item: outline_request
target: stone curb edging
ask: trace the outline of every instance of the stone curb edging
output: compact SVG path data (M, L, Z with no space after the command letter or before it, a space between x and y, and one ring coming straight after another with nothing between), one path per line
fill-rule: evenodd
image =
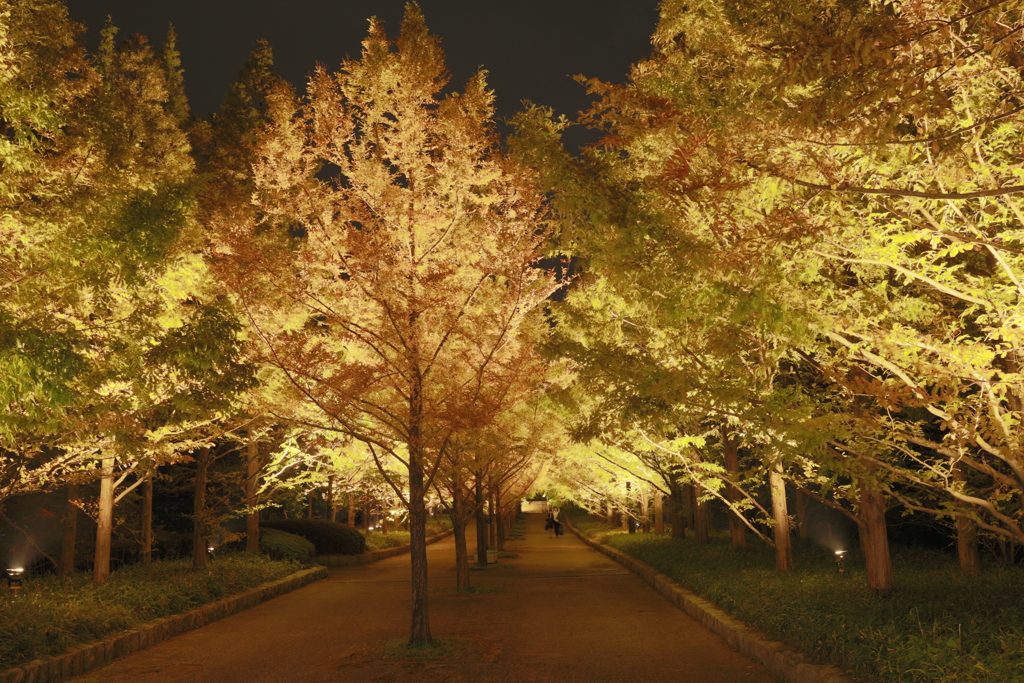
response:
M0 671L0 683L51 683L64 678L78 675L173 637L244 610L328 576L327 568L316 567L296 572L290 575L183 613L150 621L125 632L73 647L60 655L34 660L21 666Z
M409 552L410 546L405 545L365 552L360 555L329 555L315 556L314 561L319 565L336 567L347 566L355 566L367 564L399 555ZM450 529L425 539L428 545L443 539L453 534L454 530ZM3 683L1 678L0 683Z
M668 600L728 642L730 646L764 665L778 679L787 683L856 683L841 670L833 666L808 663L803 654L788 649L784 643L770 640L763 634L731 616L711 602L698 596L640 560L586 536L574 528L565 520L567 528L582 541L637 574Z

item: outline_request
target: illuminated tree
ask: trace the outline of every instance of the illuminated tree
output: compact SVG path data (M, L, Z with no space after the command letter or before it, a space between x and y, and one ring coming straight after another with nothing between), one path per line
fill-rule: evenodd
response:
M461 94L441 95L447 81L439 42L428 34L418 7L409 5L398 40L389 41L374 19L360 60L347 60L336 74L320 67L312 78L301 110L285 88L274 89L256 169L257 219L252 226L236 226L218 247L223 273L248 316L263 360L279 371L282 401L274 409L297 423L338 431L367 444L376 459L387 456L403 463L408 475L408 494L395 487L408 506L410 520L413 605L411 644L429 643L424 500L448 442L459 430L491 421L497 407L487 402L485 389L517 350L519 329L552 288L549 275L534 267L544 235L542 198L530 188L529 176L501 156L493 124L493 98L479 73Z
M567 197L558 208L580 230L577 240L596 273L620 294L644 289L689 319L706 318L747 340L727 356L695 343L692 323L674 329L665 316L628 319L676 335L713 374L690 371L690 386L718 392L718 380L753 370L762 380L739 383L751 400L793 406L792 420L748 413L738 425L758 443L772 443L789 476L851 514L861 527L873 589L892 587L884 525L885 498L951 518L970 536L969 522L1019 540L1020 490L1016 420L1015 310L1020 278L1015 241L1020 222L1013 150L1019 147L1017 92L1020 9L1002 2L969 11L956 2L903 5L756 2L740 4L710 1L664 3L651 59L635 66L628 86L589 85L602 99L587 121L608 134L577 171L550 146L560 126L531 111L530 147L543 150L551 181ZM709 412L719 419L738 403L712 399ZM624 295L631 307L641 299Z

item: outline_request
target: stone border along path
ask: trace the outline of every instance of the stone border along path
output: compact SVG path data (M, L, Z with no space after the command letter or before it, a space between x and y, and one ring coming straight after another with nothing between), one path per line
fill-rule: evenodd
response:
M186 632L258 605L266 601L327 577L328 571L325 565L299 571L285 577L221 599L183 613L149 621L125 632L73 647L60 655L34 660L20 666L0 671L0 683L52 683L61 679L76 676ZM366 552L359 556L346 556L360 559L355 564L367 564L408 552L409 545ZM428 545L453 534L452 529L427 539ZM345 556L317 556L315 561L326 560Z
M784 643L770 640L767 636L731 616L711 602L702 598L636 558L588 537L573 527L563 514L563 524L584 543L614 560L638 575L668 600L728 642L730 646L761 663L775 676L786 683L855 683L855 679L849 678L842 670L830 665L820 665L807 662L805 655L787 648Z

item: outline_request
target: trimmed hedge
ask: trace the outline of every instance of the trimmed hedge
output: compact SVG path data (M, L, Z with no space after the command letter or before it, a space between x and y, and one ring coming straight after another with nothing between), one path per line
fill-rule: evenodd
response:
M315 545L301 536L273 528L264 528L260 535L260 549L263 553L276 560L292 560L306 563L310 563L315 552Z
M262 521L260 526L265 529L274 529L301 536L313 544L317 555L356 555L365 552L366 548L365 539L361 533L352 527L328 520L312 519L294 519L284 520Z

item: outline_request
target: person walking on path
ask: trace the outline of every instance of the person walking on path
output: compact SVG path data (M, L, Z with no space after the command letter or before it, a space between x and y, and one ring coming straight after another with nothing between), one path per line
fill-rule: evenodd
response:
M551 512L552 517L554 536L562 536L562 524L559 520L560 510L558 507L554 507Z
M544 529L548 531L548 537L553 539L555 527L555 511L558 508L549 508L546 518L545 522Z

